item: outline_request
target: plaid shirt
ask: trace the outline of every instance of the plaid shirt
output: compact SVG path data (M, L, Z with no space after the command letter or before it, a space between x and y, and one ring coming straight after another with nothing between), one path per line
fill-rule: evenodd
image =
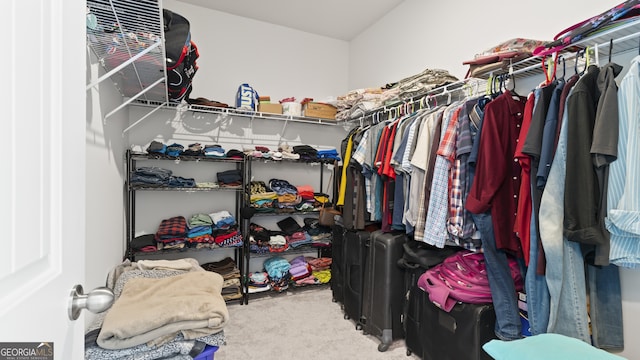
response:
M434 246L442 248L448 238L447 229L447 221L449 205L450 171L452 164L451 159L455 159L456 130L458 122L458 115L460 111L460 106L455 104L450 107L452 110L451 118L446 127L442 127L446 130L438 148L430 199L425 224L424 236L423 241Z
M415 174L424 171L421 182L417 184L417 188L411 187L418 195L410 207L411 216L407 215L410 219L414 221L414 239L422 241L424 233L429 193L432 184L428 182L428 176L429 164L427 163L424 170L413 164L412 158L412 166L414 166L414 175L412 179L416 178ZM419 136L426 132L425 136L421 136L417 141L426 141L425 146L429 162L432 157L436 157L437 146L442 135L441 127L445 127L449 118L449 114L446 110L442 109L432 113L425 120L420 129ZM416 152L420 151L418 147L416 147Z
M467 160L472 149L471 132L469 114L477 102L477 99L472 99L467 101L460 110L457 131L455 159L451 171L451 182L452 186L450 194L450 215L448 223L448 230L456 244L471 250L477 250L477 244L469 239L475 232L475 225L469 211L464 208L464 202L467 196L470 186Z
M162 220L157 230L156 235L156 239L169 238L186 237L188 232L187 223L186 219L182 216L178 216L167 219Z

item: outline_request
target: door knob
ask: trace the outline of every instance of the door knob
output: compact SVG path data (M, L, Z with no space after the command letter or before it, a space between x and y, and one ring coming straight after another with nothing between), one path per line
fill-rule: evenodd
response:
M79 316L82 309L86 309L93 313L100 313L105 311L110 308L114 301L114 294L112 290L106 287L99 287L94 289L87 294L83 294L83 287L80 285L75 285L71 290L68 308L68 315L71 320L76 320Z

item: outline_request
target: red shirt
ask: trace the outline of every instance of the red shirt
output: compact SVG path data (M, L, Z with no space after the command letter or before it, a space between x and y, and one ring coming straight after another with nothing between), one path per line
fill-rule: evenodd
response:
M513 230L520 240L524 257L525 263L528 267L529 262L531 230L532 198L530 183L531 157L521 152L532 120L533 110L535 102L535 96L531 93L525 105L523 122L514 156L519 161L521 168L521 182L519 190L519 200L517 209L517 213Z
M468 210L473 213L483 213L491 209L492 220L497 248L508 251L517 256L522 257L522 248L519 240L513 231L517 212L518 192L520 187L521 167L514 155L523 119L524 108L526 99L520 97L514 98L508 90L486 105L481 135L475 177L465 205Z

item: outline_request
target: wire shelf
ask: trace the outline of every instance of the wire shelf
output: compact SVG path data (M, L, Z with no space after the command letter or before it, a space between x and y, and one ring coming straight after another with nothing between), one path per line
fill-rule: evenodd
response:
M130 100L106 115L105 118L137 98L162 102L167 102L166 76L163 25L161 0L87 0L87 45L94 54L107 73L88 85L87 89L95 87L104 80L110 78L122 95Z

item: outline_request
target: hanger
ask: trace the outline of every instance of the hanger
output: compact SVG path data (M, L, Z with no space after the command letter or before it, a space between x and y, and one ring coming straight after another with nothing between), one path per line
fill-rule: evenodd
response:
M499 88L500 82L500 77L499 75L492 77L491 90L491 97L493 98L497 97L500 93L500 86Z
M608 62L611 63L612 61L612 54L613 44L613 40L611 37L609 45Z
M566 66L565 59L563 55L560 55L559 58L559 60L562 60L562 66L563 72L561 77L559 78L564 80L565 79L566 71Z
M590 51L590 47L586 47L588 48L579 51L576 56L575 65L574 63L575 67L576 74L582 76L590 65L590 60L588 52ZM585 65L584 67L580 72L578 68L578 63L580 58L584 58L585 60Z
M542 62L542 66L545 76L545 85L551 84L556 77L557 64L559 55L556 51L553 56L547 57L543 57ZM545 61L547 63L545 66Z

